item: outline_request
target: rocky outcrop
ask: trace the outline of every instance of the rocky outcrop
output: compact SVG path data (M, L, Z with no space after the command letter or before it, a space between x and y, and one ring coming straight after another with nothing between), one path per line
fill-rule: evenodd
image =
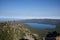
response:
M22 24L21 23L19 24L15 22L6 22L4 23L0 23L0 40L24 40L22 39L31 40L39 40L39 36L38 35L33 33L27 28Z

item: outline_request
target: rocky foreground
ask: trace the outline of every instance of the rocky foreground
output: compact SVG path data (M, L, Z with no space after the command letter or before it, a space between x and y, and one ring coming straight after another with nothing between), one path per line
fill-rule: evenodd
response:
M34 33L33 33L21 23L11 22L3 22L5 23L0 23L0 40L40 40L38 35Z

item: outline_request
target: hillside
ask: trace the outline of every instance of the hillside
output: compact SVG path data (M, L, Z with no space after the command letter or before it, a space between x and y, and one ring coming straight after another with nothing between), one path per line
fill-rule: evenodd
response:
M38 35L34 33L33 33L25 26L21 23L11 22L2 22L4 23L0 23L0 40L21 40L25 39L32 40L40 40Z
M25 19L27 20L15 21L19 23L21 22L22 23L36 23L43 24L47 24L56 25L56 28L51 30L54 30L60 33L59 30L60 32L60 19ZM40 30L39 28L38 30ZM36 30L37 30L37 29L36 28ZM50 30L50 29L49 28L49 30Z
M27 19L25 20L17 21L18 23L22 22L21 23L36 23L43 24L47 24L56 25L56 28L52 29L42 29L32 28L28 25L27 25L28 27L27 28L31 29L32 32L37 33L40 37L41 38L45 37L48 33L49 32L57 31L55 32L60 33L60 19ZM26 25L26 24L25 24L25 25Z
M28 19L24 20L21 20L16 22L28 23L35 23L46 24L50 24L55 25L60 24L60 19Z
M34 40L42 40L44 36L45 37L48 33L48 32L52 32L55 31L59 33L60 33L60 20L56 19L52 20L54 19L29 19L27 20L14 21L4 22L1 23L0 21L0 39L3 40L21 40L25 39ZM26 24L23 23L37 23L41 24L39 23L45 24L49 24L56 25L56 28L52 29L41 29L33 28Z

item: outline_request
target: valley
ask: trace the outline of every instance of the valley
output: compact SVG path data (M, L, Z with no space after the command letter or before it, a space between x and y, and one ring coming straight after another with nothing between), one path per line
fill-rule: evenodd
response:
M55 32L60 33L60 20L55 19L57 20L53 20L49 19L51 20L47 19L45 20L49 20L45 22L44 20L43 22L44 18L43 20L37 19L33 20L35 19L26 20L28 19L24 20L16 21L18 20L13 21L15 20L11 21L0 22L0 39L3 40L9 40L7 39L12 40L21 40L25 39L32 40L43 40L43 37L47 37L45 36L50 32L52 32L57 31ZM38 20L39 20L39 21L38 22ZM42 23L41 24L41 22L42 22ZM28 24L27 25L27 23L28 23ZM3 35L2 36L2 34L3 34Z

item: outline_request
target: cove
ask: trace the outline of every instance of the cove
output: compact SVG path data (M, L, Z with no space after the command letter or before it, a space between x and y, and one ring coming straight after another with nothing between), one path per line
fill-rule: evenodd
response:
M39 28L43 29L50 28L56 28L56 25L47 24L43 24L33 23L24 23L34 28Z

